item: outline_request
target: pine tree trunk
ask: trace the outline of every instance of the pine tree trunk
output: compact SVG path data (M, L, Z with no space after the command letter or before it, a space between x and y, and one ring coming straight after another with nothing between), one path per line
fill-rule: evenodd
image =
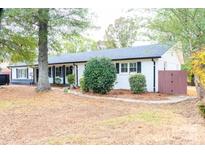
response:
M195 77L195 83L197 94L200 100L203 100L201 101L205 102L205 88L200 82L198 76L195 75L194 79Z
M38 57L39 73L38 83L37 87L37 91L45 91L50 90L50 86L48 78L48 29L49 13L49 9L40 9L38 10L39 22L39 34L38 32L39 39L38 43L39 51Z

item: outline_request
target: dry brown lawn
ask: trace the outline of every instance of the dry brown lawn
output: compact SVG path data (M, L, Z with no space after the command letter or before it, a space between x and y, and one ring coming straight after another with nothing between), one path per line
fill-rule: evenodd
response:
M186 102L175 104L154 105L129 103L94 99L87 99L69 94L65 94L62 89L55 89L49 92L43 93L36 93L34 87L24 86L7 86L0 89L0 144L205 144L205 121L198 113L196 105L196 101Z

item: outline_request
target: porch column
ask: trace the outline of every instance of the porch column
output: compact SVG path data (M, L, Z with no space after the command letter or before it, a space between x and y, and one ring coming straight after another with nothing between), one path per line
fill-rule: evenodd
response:
M53 73L52 71L53 79L53 84L55 84L55 66L52 66L52 69Z
M76 66L76 75L75 73L76 77L76 86L78 86L78 65L74 65Z
M63 83L65 86L65 77L66 79L65 74L65 65L62 66L63 78Z
M35 84L35 67L33 67L33 84Z

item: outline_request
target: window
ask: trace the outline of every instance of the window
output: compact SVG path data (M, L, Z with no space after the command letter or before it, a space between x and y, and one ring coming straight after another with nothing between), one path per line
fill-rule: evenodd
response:
M62 67L56 67L56 76L61 77L62 77Z
M66 68L66 76L73 73L73 66L69 66L67 67Z
M19 79L24 79L28 78L28 69L26 68L24 69L16 69L16 78Z
M121 63L121 72L128 72L128 64L126 63Z
M137 62L137 73L141 73L141 62Z
M116 63L116 71L118 75L119 73L119 63Z
M50 79L52 76L52 67L49 67L48 70L48 75Z
M136 72L137 71L137 67L136 69L137 66L136 63L130 63L130 72Z

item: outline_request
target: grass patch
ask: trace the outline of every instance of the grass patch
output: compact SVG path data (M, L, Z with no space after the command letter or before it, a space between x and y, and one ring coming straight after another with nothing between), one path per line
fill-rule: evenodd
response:
M49 138L47 142L49 144L84 144L86 143L85 139L81 136L77 135L70 135L72 136L67 136L55 137Z
M143 111L145 112L140 112L135 114L131 114L124 116L113 118L106 120L102 121L102 123L103 125L112 126L120 125L126 123L134 122L136 121L149 123L153 124L157 124L157 125L161 123L168 123L173 119L174 115L173 113L169 112L162 113L159 111Z

